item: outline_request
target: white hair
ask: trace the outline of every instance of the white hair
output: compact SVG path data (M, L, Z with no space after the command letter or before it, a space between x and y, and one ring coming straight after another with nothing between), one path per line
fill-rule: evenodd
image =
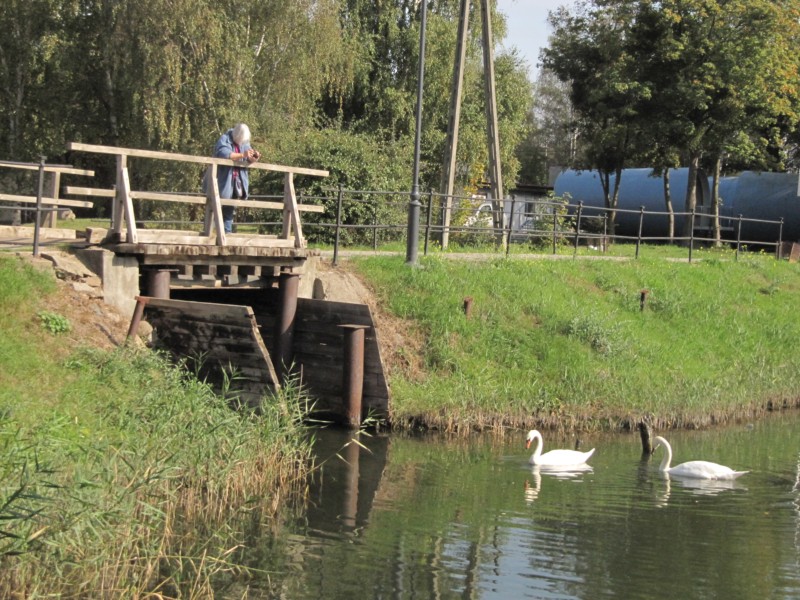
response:
M234 142L239 145L245 145L250 143L251 135L250 129L247 125L243 123L239 123L233 128L233 132L232 134Z

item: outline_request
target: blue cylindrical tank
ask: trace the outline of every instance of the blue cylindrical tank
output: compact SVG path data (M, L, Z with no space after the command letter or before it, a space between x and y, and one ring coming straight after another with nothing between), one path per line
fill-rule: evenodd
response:
M773 221L784 220L782 237L783 241L800 241L800 199L798 195L798 173L776 173L745 171L738 175L720 179L719 193L722 203L720 214L736 218L741 214L744 218ZM775 243L778 238L780 226L773 223L763 223L742 221L741 240L745 242L762 242ZM736 240L738 225L737 220L731 220L728 224L729 233L724 237Z
M669 234L665 202L663 176L653 176L653 169L645 168L623 170L620 181L618 209L623 210L616 215L616 234L621 235L636 236L638 232L641 206L645 208L645 213L666 213L661 215L655 214L646 214L642 222L642 235L646 237L665 237ZM571 204L583 202L585 207L605 208L605 200L600 177L596 171L565 170L557 178L554 185L555 196L568 196ZM688 178L688 168L670 170L670 194L674 212L684 212ZM710 190L707 177L700 173L697 180L697 212L703 211L710 201ZM675 216L675 234L680 236L684 221L683 216ZM600 214L599 211L589 209L584 214ZM615 177L611 176L610 181L613 190Z
M800 198L798 194L798 174L745 171L738 175L721 178L719 187L722 234L725 239L736 240L739 234L737 217L741 214L743 218L770 221L784 220L782 239L786 241L800 241ZM617 213L617 234L634 236L638 234L639 210L643 206L646 212L665 212L663 181L661 176L653 176L650 168L623 170L620 182L619 209L632 212ZM585 207L604 208L604 195L598 174L593 171L568 170L561 173L555 181L554 192L557 196L569 196L570 203L583 202ZM741 241L776 243L780 234L780 225L775 224L743 221L741 227ZM688 168L670 170L670 188L674 212L683 212L685 208ZM668 219L666 215L644 215L642 234L647 237L662 237L668 235ZM697 184L697 213L710 214L711 180L701 172ZM710 229L711 218L699 215L696 219L696 229ZM675 235L682 235L684 218L676 215Z

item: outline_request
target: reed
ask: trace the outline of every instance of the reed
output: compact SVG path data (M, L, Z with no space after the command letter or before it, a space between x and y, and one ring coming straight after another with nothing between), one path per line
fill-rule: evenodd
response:
M304 427L304 401L295 385L265 402L261 412L231 411L226 400L154 352L125 348L112 352L63 347L59 334L43 326L36 300L55 289L51 277L0 256L0 372L6 373L0 399L0 598L69 597L162 597L207 598L254 575L239 559L243 546L274 527L289 498L303 498L311 448Z
M800 297L800 273L795 265L763 255L746 255L734 262L732 253L709 253L696 262L649 259L617 261L499 259L476 261L427 257L415 268L406 268L397 257L354 258L350 261L380 294L383 306L398 317L414 321L421 339L410 341L422 356L423 374L405 371L400 360L392 371L393 417L396 428L432 428L446 431L537 427L567 429L612 429L633 427L645 417L658 427L700 427L751 418L771 409L800 406L800 356L793 350L800 328L790 309ZM473 298L470 318L462 310L466 296Z

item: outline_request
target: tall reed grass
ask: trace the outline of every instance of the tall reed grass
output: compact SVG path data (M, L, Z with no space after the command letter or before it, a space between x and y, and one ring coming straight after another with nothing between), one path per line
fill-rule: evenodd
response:
M277 396L266 399L262 411L232 411L225 398L215 395L210 388L150 351L123 348L113 352L60 348L58 335L44 329L37 317L37 298L54 291L52 277L0 256L0 372L6 374L0 394L0 598L77 597L211 597L232 585L243 585L253 573L240 560L241 549L259 532L269 532L287 499L303 496L311 446L303 428L304 412L298 388L290 386Z

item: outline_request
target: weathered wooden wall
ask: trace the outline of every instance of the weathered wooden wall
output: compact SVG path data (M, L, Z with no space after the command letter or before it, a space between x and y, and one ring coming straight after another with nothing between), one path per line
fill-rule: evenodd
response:
M344 332L340 325L365 325L364 356L363 418L371 415L387 418L389 409L389 391L372 316L367 305L299 298L293 339L294 371L301 376L302 385L311 397L317 414L334 418L345 416L346 412L343 402ZM233 335L253 336L244 326L244 309L250 310L257 327L260 342L269 358L274 356L274 330L277 311L277 293L272 289L254 290L172 290L173 295L185 300L173 300L176 312L167 314L164 309L148 308L145 318L153 324L151 314L163 321L157 333L162 343L174 349L173 353L188 356L203 349L211 349L212 344L226 344L216 358L216 366L226 367L229 361L241 371L262 368L265 363L247 355L262 352L250 341L234 344ZM223 308L240 320L235 331ZM199 316L180 315L179 307L190 309ZM273 361L269 361L270 381L274 381ZM175 326L168 325L167 319L175 319ZM197 339L192 339L193 327Z
M257 406L264 395L277 389L275 372L267 347L262 340L253 309L246 306L148 298L144 311L144 318L153 326L158 347L167 350L177 359L187 359L191 362L196 362L200 378L206 380L219 390L224 385L225 373L234 375L230 388L238 392L242 401L251 406Z
M317 410L340 415L345 414L342 403L344 354L344 332L338 325L355 324L369 326L365 331L364 354L364 382L362 404L365 418L371 413L384 418L388 416L389 391L385 376L377 335L372 316L367 305L300 298L298 302L294 336L294 357L296 365L302 370L302 381L318 403Z

